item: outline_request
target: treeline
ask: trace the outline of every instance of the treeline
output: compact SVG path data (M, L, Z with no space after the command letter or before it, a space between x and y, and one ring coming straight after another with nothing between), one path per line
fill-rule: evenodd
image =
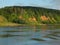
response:
M28 7L30 6L27 7L15 6L12 6L8 7L0 8L0 16L4 17L6 21L7 20L9 22L23 24L60 24L60 10L56 10L43 8L39 7ZM3 20L1 18L0 18L0 20ZM1 21L0 21L0 22L1 22Z

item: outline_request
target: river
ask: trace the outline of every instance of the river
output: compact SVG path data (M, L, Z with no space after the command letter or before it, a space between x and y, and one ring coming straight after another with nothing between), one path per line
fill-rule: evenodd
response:
M60 29L58 27L60 26L56 27L58 26L52 26L48 25L50 26L23 26L11 27L7 26L9 27L0 27L0 45L60 45Z

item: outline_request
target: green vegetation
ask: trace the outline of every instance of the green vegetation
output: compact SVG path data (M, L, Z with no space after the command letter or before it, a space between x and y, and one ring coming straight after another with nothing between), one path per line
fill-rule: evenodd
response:
M11 25L9 24L24 24L35 25L48 24L60 24L60 10L56 10L43 8L39 7L31 7L27 6L29 7L25 6L27 7L22 6L24 7L18 6L12 6L8 7L0 8L0 25L4 25L5 24L6 25L7 24Z

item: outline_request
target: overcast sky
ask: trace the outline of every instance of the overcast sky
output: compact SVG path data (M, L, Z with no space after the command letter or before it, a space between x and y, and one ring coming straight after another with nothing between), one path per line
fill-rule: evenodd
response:
M0 0L0 7L11 6L15 5L22 6L35 6L48 8L59 9L60 9L60 0Z

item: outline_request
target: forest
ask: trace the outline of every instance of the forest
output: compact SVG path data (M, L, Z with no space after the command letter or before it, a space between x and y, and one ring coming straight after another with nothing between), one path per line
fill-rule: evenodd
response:
M25 6L6 6L8 7L0 8L0 23L9 23L10 21L10 23L23 24L27 24L34 25L47 24L60 24L60 10L52 9L45 8L39 7Z

